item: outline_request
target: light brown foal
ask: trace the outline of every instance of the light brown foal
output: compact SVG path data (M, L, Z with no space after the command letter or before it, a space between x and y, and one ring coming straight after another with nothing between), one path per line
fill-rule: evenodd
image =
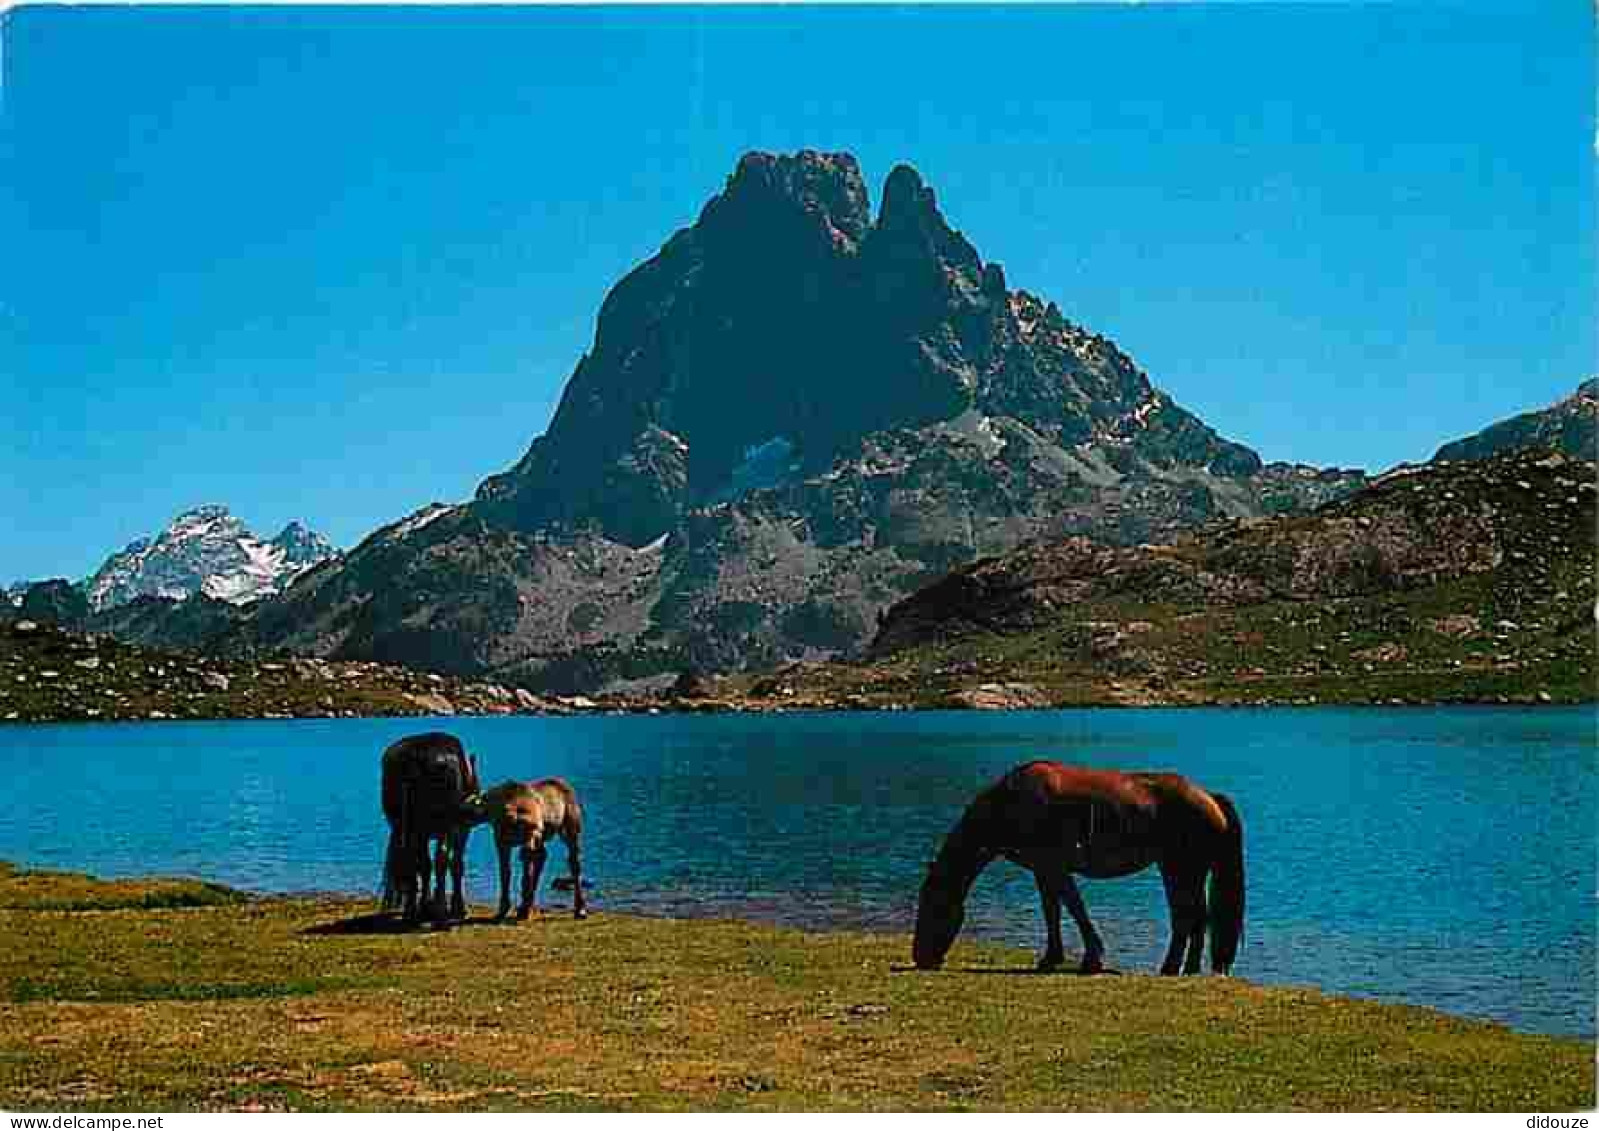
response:
M512 848L520 849L521 877L517 919L525 919L536 907L536 893L548 854L547 841L558 834L565 844L573 891L575 917L581 919L587 915L581 872L582 811L572 787L563 779L553 778L532 782L507 781L483 793L474 805L478 820L491 822L498 854L500 895L497 917L503 920L510 912L510 862Z

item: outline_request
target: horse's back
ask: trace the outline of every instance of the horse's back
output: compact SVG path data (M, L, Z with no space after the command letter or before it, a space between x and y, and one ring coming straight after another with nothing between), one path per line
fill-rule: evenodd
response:
M581 810L572 787L562 778L549 778L530 782L507 781L485 794L485 799L498 813L498 821L525 827L535 827L547 832L563 831L581 824Z
M1136 775L1157 798L1163 808L1189 813L1216 832L1225 832L1231 823L1227 813L1212 794L1189 779L1175 773L1145 773Z
M1081 800L1138 808L1178 806L1194 810L1219 829L1225 829L1228 823L1225 813L1210 793L1189 779L1174 772L1121 771L1072 765L1046 760L1038 760L1015 767L998 785L1010 791L1033 795L1050 802Z
M1155 801L1154 795L1143 780L1145 776L1043 760L1018 765L999 784L1003 789L1049 804L1068 802L1094 802L1121 808L1145 808Z

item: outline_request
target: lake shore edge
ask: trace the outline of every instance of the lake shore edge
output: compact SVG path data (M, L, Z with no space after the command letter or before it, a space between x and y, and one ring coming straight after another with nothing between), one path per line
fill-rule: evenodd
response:
M886 1109L1279 1110L1576 1110L1595 1106L1594 1041L1527 1034L1418 1007L1383 1004L1227 978L1032 976L1029 955L1004 945L960 943L941 973L910 972L905 937L844 931L810 932L733 920L663 919L603 912L582 923L554 909L523 924L498 925L478 916L450 930L399 931L367 901L339 896L255 896L196 880L112 880L0 867L0 961L8 999L0 1007L0 1106L173 1110L882 1110Z

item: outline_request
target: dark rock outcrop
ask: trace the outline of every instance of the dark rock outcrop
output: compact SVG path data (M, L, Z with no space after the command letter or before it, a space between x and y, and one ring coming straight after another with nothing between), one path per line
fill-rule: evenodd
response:
M1031 633L1072 620L1076 610L1111 601L1134 607L1174 606L1194 610L1241 608L1276 602L1340 602L1429 590L1474 578L1486 583L1451 601L1472 600L1505 614L1555 604L1591 630L1596 507L1599 503L1595 464L1552 453L1509 452L1481 461L1399 468L1355 494L1308 515L1223 522L1159 546L1113 547L1078 537L972 562L889 609L869 651L880 658L920 645L988 634L1006 636Z
M89 604L82 587L63 579L54 579L31 584L26 590L16 614L18 618L67 628L81 627L89 614Z

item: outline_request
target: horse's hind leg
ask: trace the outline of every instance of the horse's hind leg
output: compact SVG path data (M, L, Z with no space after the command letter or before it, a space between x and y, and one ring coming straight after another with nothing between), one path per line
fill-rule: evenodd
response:
M1176 975L1181 971L1197 973L1203 948L1203 934L1205 925L1204 872L1194 873L1162 863L1161 872L1169 907L1172 931L1172 938L1160 969L1161 975ZM1187 954L1186 966L1184 962L1185 949Z
M1184 974L1192 975L1200 973L1205 940L1205 929L1208 918L1208 912L1203 873L1194 883L1192 894L1193 922L1189 935L1188 953L1184 968Z
M459 830L452 833L448 839L450 846L452 891L449 911L452 919L464 920L466 916L466 907L464 899L464 878L465 856L469 830Z
M1060 923L1061 901L1056 880L1049 878L1044 870L1034 872L1040 898L1047 935L1046 949L1037 966L1040 972L1055 970L1064 965L1065 959Z
M391 827L384 863L384 892L381 908L386 911L399 910L403 904L403 890L399 879L403 860L402 854L403 850L398 830Z
M1104 945L1088 916L1086 907L1074 881L1069 873L1062 877L1060 892L1067 908L1079 930L1084 944L1084 952L1080 968L1082 973L1091 974L1103 971Z
M433 870L434 880L432 897L429 903L429 916L435 920L445 918L447 914L446 883L450 867L450 837L446 834L438 838L433 855Z

